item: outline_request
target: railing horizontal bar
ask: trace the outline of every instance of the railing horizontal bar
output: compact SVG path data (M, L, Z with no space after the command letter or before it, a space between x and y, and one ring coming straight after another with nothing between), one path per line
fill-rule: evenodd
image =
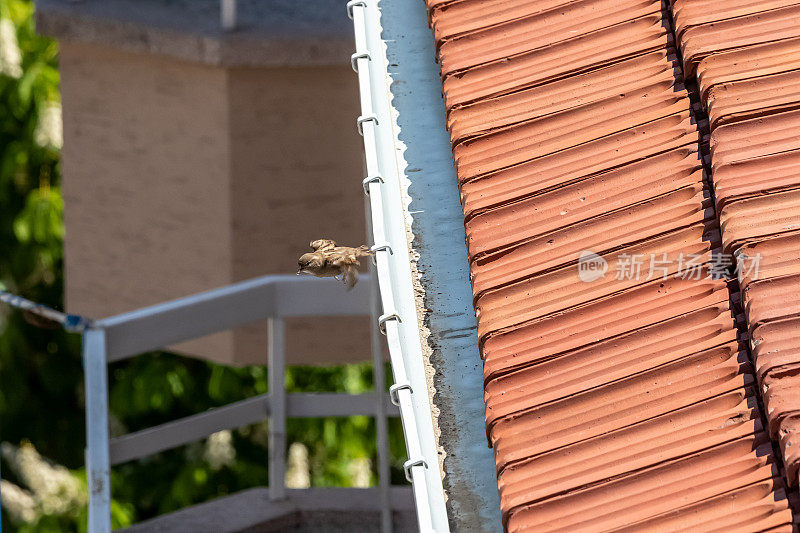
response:
M369 281L360 283L351 291L346 291L344 286L335 280L289 275L270 275L148 307L97 321L95 327L107 331L107 360L111 362L187 340L214 333L270 317L327 316L369 315Z
M146 456L205 438L215 432L227 429L233 429L266 420L269 415L269 393L241 401L115 438L110 440L110 463L114 465ZM338 417L357 415L375 416L376 408L373 392L355 395L334 393L294 393L287 395L287 416L297 418ZM388 416L399 416L399 411L385 394L386 411Z
M374 393L356 394L358 395L328 393L295 393L287 395L287 417L309 418L322 417L340 417L356 415L375 416L377 408ZM399 416L399 410L391 402L388 395L385 395L386 412L388 416Z
M113 465L136 459L202 439L218 431L236 428L266 420L269 412L269 395L265 394L238 402L139 431L115 438L110 440L110 461Z

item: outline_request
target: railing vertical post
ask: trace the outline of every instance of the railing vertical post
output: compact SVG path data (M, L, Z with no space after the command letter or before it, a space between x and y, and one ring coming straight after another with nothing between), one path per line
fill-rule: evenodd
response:
M274 500L286 498L285 483L286 423L285 353L285 324L282 318L270 317L268 321L268 368L270 407L269 430L269 490L270 498Z
M110 513L110 477L109 454L107 374L106 339L105 331L101 329L87 329L83 334L83 361L84 365L87 442L86 459L89 500L88 509L88 532L93 533L107 533L111 532Z
M222 29L226 31L232 30L236 28L237 9L236 0L220 0L220 18Z
M391 533L393 528L392 519L392 505L390 497L390 465L387 416L386 412L385 395L386 383L385 374L384 345L378 324L378 320L381 313L381 305L376 266L370 262L371 283L370 292L371 334L371 347L373 359L373 377L376 400L376 413L375 417L377 444L377 469L381 508L381 533ZM372 222L370 211L369 201L365 199L365 210L368 235L372 235Z

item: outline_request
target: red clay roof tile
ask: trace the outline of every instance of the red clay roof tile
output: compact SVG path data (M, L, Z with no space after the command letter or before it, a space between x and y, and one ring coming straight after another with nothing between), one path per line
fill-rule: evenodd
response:
M687 157L696 157L697 147L691 144L693 140L689 135L697 130L687 111L660 119L534 160L501 170L485 174L478 179L467 181L466 177L459 176L462 201L467 216L490 207L548 190L590 175L609 170L663 152L683 147Z
M754 196L758 196L787 189L800 188L800 149L752 158L723 165L714 173L715 197L718 210L730 202Z
M496 451L498 471L502 471L508 464L596 436L726 393L754 384L754 379L748 371L749 359L739 352L738 343L731 343L683 358L595 389L590 389L569 397L512 414L500 419L490 427L491 442Z
M779 477L779 471L771 459L772 449L766 434L759 433L653 467L612 479L605 483L591 485L516 508L513 513L508 513L508 531L520 531L533 529L544 532L570 531L583 532L611 531L656 516L681 509L736 489ZM768 490L781 489L781 482L777 480L768 486ZM768 494L767 499L775 498L775 494Z
M670 81L615 96L608 99L490 132L484 135L463 141L452 148L457 170L464 179L473 179L478 176L569 148L663 118L688 109L689 103L685 93L674 89L674 82ZM639 110L633 117L624 112L634 106ZM576 130L569 125L581 124L581 128Z
M508 465L499 476L500 492L507 498L509 507L543 499L549 496L595 484L618 476L620 471L630 472L649 467L762 431L753 390L748 393L744 389L720 395L656 417L640 421L630 426L591 438ZM718 420L729 420L728 424L720 424ZM543 479L550 480L547 484L537 482Z
M800 4L790 6L690 27L686 29L680 37L680 43L684 59L684 71L687 78L695 76L697 65L703 58L712 53L785 39L800 37Z
M795 531L792 514L786 492L780 488L776 489L774 481L769 480L723 494L698 503L680 511L675 511L617 530L621 532L628 531L646 531L658 529L664 531L680 531L699 528L703 532L730 533L750 533L754 531L789 532Z
M748 317L773 312L750 298L761 282L744 283L743 295L730 291L725 281L705 276L719 257L720 235L698 148L701 125L693 117L674 54L671 27L659 3L644 0L548 0L507 3L496 0L428 0L443 81L443 93L462 203L484 371L487 430L497 461L503 520L508 531L672 530L693 527L742 531L792 528L792 517L757 404L755 391L795 362L793 352L762 356L758 384L734 324L730 300L744 303ZM699 63L705 89L713 98L711 156L720 175L716 200L723 211L723 236L744 246L738 256L769 250L765 272L792 272L790 247L800 230L781 242L765 244L763 226L755 232L754 195L770 193L773 226L787 230L782 206L794 210L795 154L787 152L795 117L785 112L794 105L792 59L797 43L787 40L758 47L763 60L747 64L733 51L721 60L710 54L722 45L759 43L768 25L778 38L799 35L787 22L795 13L785 0L766 0L755 7L742 0L722 4L691 0L676 0L674 8L685 59L692 69ZM666 279L617 275L624 255L667 258ZM607 268L605 276L588 284L578 276L579 257L588 253ZM731 73L728 65L739 62L767 77L754 82ZM782 414L773 433L784 437L794 414L777 395ZM704 269L700 275L674 276L690 255ZM730 27L729 19L750 24L723 40L718 27ZM766 346L782 346L777 332L774 337L761 341ZM788 438L781 439L783 449L797 453Z
M726 251L731 252L745 241L800 229L800 189L795 189L786 191L744 199L725 205L720 212L723 246Z
M800 4L797 0L759 0L755 2L751 0L727 0L723 2L716 0L671 0L671 8L676 25L675 30L676 34L679 38L687 27L744 16L779 8Z
M689 224L698 227L697 235L705 238L709 228L703 223L713 218L713 211L705 202L706 191L691 186L614 211L584 221L578 231L573 227L567 227L537 236L512 248L505 248L485 255L473 257L472 266L473 291L477 296L493 286L503 285L536 273L550 270L563 265L576 264L581 253L588 250L598 253L615 250L659 234L669 232ZM715 236L708 234L709 240Z
M795 70L800 68L800 38L792 38L721 52L716 52L704 58L698 65L697 73L701 98L706 99L710 88L718 84Z
M489 0L439 1L435 0L427 2L432 14L432 27L437 45L446 39L468 32L522 18L563 5L568 4L575 0L517 0L513 2L506 0Z
M443 90L447 108L451 107L545 83L607 65L621 60L664 48L671 42L662 24L662 16L655 14L636 19L544 47L456 72L443 72Z
M483 345L484 375L486 381L525 365L544 360L571 350L580 348L700 309L728 301L728 293L724 281L707 279L697 280L670 278L666 280L653 280L622 294L611 296L558 314L552 317L537 320L508 329L490 332Z
M732 328L732 320L728 306L724 304L717 304L618 336L545 359L498 377L486 383L487 424L491 425L497 418L528 407L567 397L582 390L602 385L660 365L686 355L736 340L736 333Z
M800 7L797 3L764 0L747 6L736 0L709 9L727 11L722 22L690 26L679 39L689 69L697 65L701 102L710 115L710 138L712 174L721 221L722 239L727 251L733 252L741 266L751 265L737 273L743 290L741 298L751 336L751 346L771 434L779 439L789 483L796 486L800 455L797 436L800 407L800 337L797 332L800 309L800 221L800 166L796 140L800 117ZM677 26L682 29L698 22L706 2L699 0L676 0L674 12ZM744 15L740 9L760 12L753 15L727 18L732 15Z
M718 84L709 89L707 99L707 106L712 128L716 126L800 107L800 69L751 79L747 79Z
M495 61L573 38L577 34L584 34L648 15L660 13L661 0L576 0L569 3L502 24L482 28L445 41L439 45L439 62L443 73L451 73Z
M595 70L558 80L548 84L546 90L536 87L452 108L448 115L448 128L454 143L488 131L574 108L663 82L674 83L675 60L664 49L653 52Z
M473 253L477 255L488 250L504 248L512 244L593 218L653 198L688 187L703 187L703 179L700 162L695 153L687 155L685 150L676 150L655 156L574 182L525 199L509 202L471 217L465 224L467 239L476 241Z
M786 418L783 422L780 431L780 438L779 442L786 466L786 474L792 485L798 486L798 471L800 468L800 416L793 415Z
M777 437L780 428L788 416L800 415L800 374L800 370L796 367L788 367L781 369L776 369L766 374L762 380L761 387L765 409L768 415L769 424L768 429L773 438Z
M800 274L800 232L791 232L758 240L749 241L743 244L736 250L736 257L744 263L752 259L758 258L757 264L744 264L739 273L739 281L741 286L745 288L752 282L757 279L771 278L793 274Z
M759 326L755 327L751 335L754 357L755 355L757 375L761 383L767 374L775 371L780 372L800 368L800 347L797 342L797 333L800 329L800 316L775 320Z
M716 172L722 166L733 162L797 149L797 133L800 129L800 110L794 110L746 120L717 127L711 132L711 141L712 170Z
M743 291L745 303L745 309L750 327L754 328L773 320L792 317L800 316L800 275L790 275L757 280L751 283Z
M500 329L569 309L638 286L654 277L678 275L682 263L690 256L699 256L703 263L711 261L710 243L702 241L696 227L687 230L675 232L608 253L601 256L607 263L610 274L591 283L581 280L576 274L577 266L573 265L545 273L487 291L478 297L475 307L483 327L487 331ZM631 262L634 268L639 269L638 275L618 275L623 262ZM650 262L663 265L663 270L654 274L650 268Z

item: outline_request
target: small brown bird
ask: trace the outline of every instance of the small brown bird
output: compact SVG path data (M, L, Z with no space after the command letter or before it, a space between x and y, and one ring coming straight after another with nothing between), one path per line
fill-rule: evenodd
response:
M303 254L298 261L299 268L297 274L308 274L320 277L333 277L342 280L349 290L353 288L358 280L358 272L361 258L373 255L367 246L354 247L338 246L333 240L321 239L309 243L314 252Z

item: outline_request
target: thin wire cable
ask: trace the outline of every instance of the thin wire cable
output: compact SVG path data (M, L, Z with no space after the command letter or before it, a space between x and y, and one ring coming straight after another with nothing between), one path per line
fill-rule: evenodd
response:
M74 333L79 333L90 327L94 321L79 315L69 314L62 312L6 291L0 290L0 302L20 310L30 313L61 325L66 331Z

